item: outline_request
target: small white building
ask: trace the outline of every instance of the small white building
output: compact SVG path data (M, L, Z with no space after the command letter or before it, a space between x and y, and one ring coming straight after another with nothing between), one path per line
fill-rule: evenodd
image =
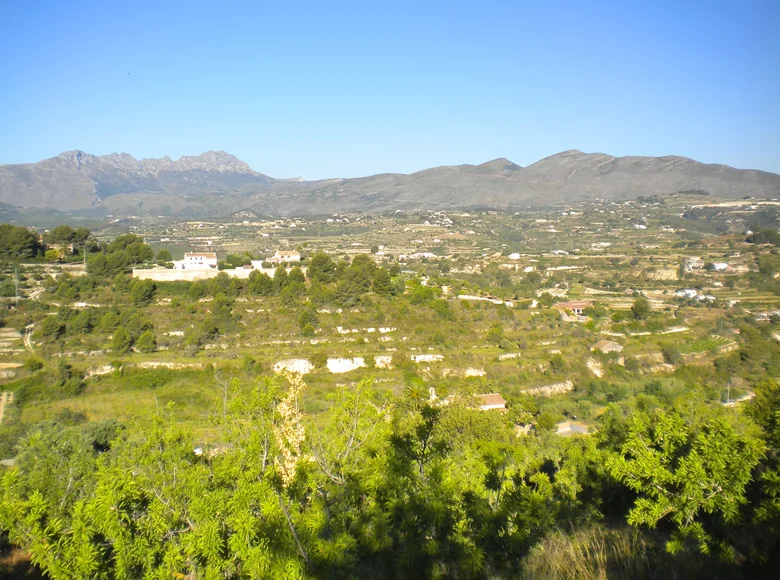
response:
M577 301L561 302L554 305L555 308L562 310L569 310L575 314L579 316L583 315L585 310L593 306L592 302L588 301L580 300L582 301Z
M486 411L491 410L498 410L502 412L506 412L506 402L499 393L491 393L487 394L480 394L475 396L479 405L480 410Z
M702 269L704 266L704 262L698 257L688 257L683 260L683 267L685 271L689 271Z
M690 298L694 298L698 295L698 291L694 289L680 289L675 291L675 296L679 297Z
M183 260L175 261L173 263L175 269L204 270L215 269L217 268L218 261L216 253L212 252L193 252L189 253L185 253Z
M728 263L722 262L714 262L712 265L714 271L725 271L728 267Z
M301 259L300 253L293 250L291 251L277 250L273 256L267 260L269 262L273 264L284 264L288 263L299 262Z

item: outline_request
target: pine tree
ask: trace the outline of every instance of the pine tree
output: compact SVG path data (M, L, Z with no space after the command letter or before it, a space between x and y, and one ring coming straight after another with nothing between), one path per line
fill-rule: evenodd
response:
M132 339L129 332L123 327L119 327L113 332L112 343L112 350L118 354L124 354L128 353L132 345Z
M299 318L299 323L302 328L308 325L315 329L319 324L319 320L316 309L311 305L307 304L300 313Z
M282 263L276 269L274 273L273 282L273 292L278 295L288 284L289 280L286 268Z
M331 283L335 278L336 270L336 266L332 259L328 255L323 252L316 252L311 259L307 271L308 276L311 280L323 283Z
M157 347L156 340L154 334L151 330L146 330L141 334L136 342L136 348L141 352L146 353L153 352Z
M249 277L249 289L253 294L263 296L268 296L272 294L273 290L273 280L265 272L253 271Z
M391 295L393 291L392 279L388 271L384 268L378 268L374 273L372 283L372 290L379 295L386 297Z

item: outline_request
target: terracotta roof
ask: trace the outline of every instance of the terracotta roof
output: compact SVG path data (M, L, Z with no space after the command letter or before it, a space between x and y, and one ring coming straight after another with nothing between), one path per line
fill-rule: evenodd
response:
M485 394L476 395L476 399L478 400L480 405L485 406L501 405L505 405L507 403L500 394L496 393L491 393Z

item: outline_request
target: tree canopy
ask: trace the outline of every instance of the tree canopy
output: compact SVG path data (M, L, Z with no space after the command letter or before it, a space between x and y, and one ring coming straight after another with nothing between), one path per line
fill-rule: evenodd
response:
M378 396L369 380L333 393L327 416L316 420L299 411L297 400L306 386L297 375L286 375L287 388L279 378L265 378L250 391L232 380L230 401L214 420L214 443L199 448L191 432L167 419L163 410L149 422L120 429L116 426L53 425L30 432L21 444L16 466L1 476L0 525L55 580L70 578L216 577L227 578L285 577L458 578L513 578L528 565L540 566L531 556L537 544L564 526L586 527L595 519L622 514L631 525L646 529L667 529L667 555L654 555L658 569L673 569L674 553L692 549L733 561L751 533L747 494L766 449L758 426L736 425L723 414L674 408L625 417L608 409L597 437L557 439L542 428L537 437L518 438L502 415L482 412L465 402L441 407L415 397L396 399ZM763 428L776 428L777 388L769 385L754 413ZM771 499L754 521L778 523ZM636 548L644 553L622 556L641 563L651 538L643 535ZM772 499L774 480L770 477L762 489Z
M0 259L14 261L28 260L43 256L44 248L40 242L36 233L26 228L9 224L0 224Z

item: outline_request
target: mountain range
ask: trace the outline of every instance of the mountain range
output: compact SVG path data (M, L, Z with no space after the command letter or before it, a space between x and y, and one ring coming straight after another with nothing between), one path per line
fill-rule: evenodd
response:
M0 203L20 209L49 209L86 215L168 215L180 217L223 217L239 211L251 211L258 215L279 216L423 209L488 208L512 210L559 205L596 199L622 200L687 191L706 192L714 196L730 198L754 197L767 198L780 197L780 175L762 171L737 169L725 165L705 164L680 156L650 157L630 156L622 157L568 150L523 167L501 158L478 165L441 166L409 174L381 174L358 178L341 178L312 181L275 179L251 169L248 164L225 152L213 151L190 157L137 160L126 153L97 156L74 150L36 163L0 166Z

